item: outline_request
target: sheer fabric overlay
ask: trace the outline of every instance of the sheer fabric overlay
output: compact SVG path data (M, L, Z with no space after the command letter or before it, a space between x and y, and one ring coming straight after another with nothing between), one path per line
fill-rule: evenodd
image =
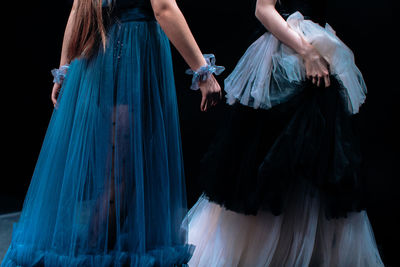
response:
M300 84L306 80L305 67L301 58L296 52L278 40L275 36L267 32L251 45L240 60L235 69L225 81L225 87L227 103L232 104L236 102L255 108L269 109L274 106L285 102L299 92L291 84L296 83ZM331 74L337 78L345 89L342 96L346 99L348 111L353 114L358 113L360 107L365 101L367 89L361 73L355 64L353 52L336 36L332 28L328 23L324 28L310 20L305 20L301 12L296 12L288 17L287 21L290 27L298 33L307 41L313 45L329 64Z

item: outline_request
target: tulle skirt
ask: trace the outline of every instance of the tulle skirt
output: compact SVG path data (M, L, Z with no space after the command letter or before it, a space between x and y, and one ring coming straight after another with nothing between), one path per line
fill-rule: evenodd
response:
M313 266L332 266L346 267L383 266L364 207L364 182L360 170L362 160L352 124L352 115L358 111L365 98L366 88L361 74L355 65L352 52L338 39L328 24L325 28L304 19L298 11L288 18L289 25L316 47L330 64L331 86L327 88L318 87L305 78L305 68L300 56L269 33L265 34L249 47L234 70L225 81L226 101L231 105L212 144L202 160L198 179L204 194L190 211L186 220L189 225L189 241L197 247L189 266L278 266L296 267Z
M186 213L185 187L177 106L169 41L152 15L146 15L134 9L125 11L110 28L106 51L101 49L91 59L79 59L72 62L60 93L58 106L53 113L26 198L20 220L14 227L12 242L1 266L7 267L12 266L94 266L178 266L188 262L193 248L186 244L187 238L186 227L182 227L182 221Z
M276 267L370 267L384 266L379 255L372 229L365 211L349 213L347 218L334 219L328 220L320 208L318 196L311 197L303 194L297 194L291 200L290 207L287 212L279 216L275 216L268 212L260 212L255 216L241 214L227 210L219 205L208 201L206 197L202 196L190 211L187 218L189 222L189 243L196 245L196 250L188 265L199 267L227 267L240 266L263 267L267 266Z
M229 110L215 139L203 159L199 180L203 190L209 199L233 211L255 215L262 210L278 215L285 211L290 196L300 188L309 195L319 194L320 204L328 218L335 217L345 217L348 212L359 211L364 208L363 194L364 188L363 178L360 174L361 158L359 149L352 124L352 115L358 112L360 106L365 100L366 87L361 74L355 64L352 51L343 44L328 24L323 28L310 20L306 20L299 12L295 12L287 20L289 26L315 46L324 58L330 63L331 85L327 88L318 87L306 79L304 63L300 56L270 33L265 33L249 47L225 82L227 103L233 106Z
M278 216L286 210L290 199L294 192L301 190L311 196L319 194L320 204L328 218L345 217L348 212L365 209L364 192L364 178L360 170L362 161L352 123L352 118L346 109L346 102L341 95L344 89L335 77L331 75L331 86L327 88L320 88L309 82L291 85L300 92L289 101L268 109L256 109L237 103L230 108L214 140L202 160L198 180L202 189L210 200L221 205L230 210L250 215L255 215L261 210L268 211Z

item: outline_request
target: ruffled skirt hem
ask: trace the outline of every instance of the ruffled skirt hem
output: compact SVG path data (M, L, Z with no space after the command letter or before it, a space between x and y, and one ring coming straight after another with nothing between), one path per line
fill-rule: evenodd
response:
M56 267L60 266L77 267L101 267L118 266L141 267L163 266L167 267L176 266L185 266L193 253L194 247L189 245L177 247L172 247L150 250L144 254L133 254L128 252L118 251L103 254L97 253L83 255L81 254L77 256L65 255L56 252L36 250L35 246L21 245L14 244L9 249L6 256L6 260L2 263L4 267L41 266L47 266Z
M305 195L299 196L292 199L290 207L285 213L279 216L275 216L268 212L260 212L255 216L248 216L227 210L217 204L208 201L206 197L202 196L188 214L186 219L189 226L189 242L195 245L196 249L193 256L189 262L189 266L204 267L222 267L247 266L258 267L275 266L300 267L309 266L328 267L332 266L349 267L375 267L384 266L377 249L372 229L365 211L350 213L347 218L327 220L320 207L318 196L310 197Z

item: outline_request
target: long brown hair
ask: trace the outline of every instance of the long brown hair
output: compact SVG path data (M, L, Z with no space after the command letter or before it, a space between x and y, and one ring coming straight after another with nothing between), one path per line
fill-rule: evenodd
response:
M106 28L104 24L104 15L102 5L103 0L74 0L76 1L74 22L72 27L71 36L68 49L68 56L70 60L79 57L90 57L93 53L94 49L101 43L104 50L105 49L106 43Z

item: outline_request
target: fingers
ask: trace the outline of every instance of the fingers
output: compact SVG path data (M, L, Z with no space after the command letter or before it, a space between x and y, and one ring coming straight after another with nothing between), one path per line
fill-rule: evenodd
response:
M205 103L204 107L203 112L207 112L209 105L209 100L206 100Z
M330 79L329 75L325 75L324 77L324 81L325 87L329 87L330 85Z
M205 110L206 112L206 104L207 98L204 94L202 97L200 108L200 110L204 112Z
M209 94L210 106L215 106L218 100L217 99L216 92L217 94L216 88L217 86L215 78L212 76L211 78L210 76L211 82L211 86L210 90L211 89Z
M211 77L201 84L200 87L202 94L202 98L200 106L200 110L204 112L205 111L206 111L211 107L212 107L216 106L221 98L222 98L222 94L221 89L216 79L212 76Z
M212 102L212 106L216 106L218 103L220 99L220 91L215 92L213 93Z
M317 81L316 85L319 87L320 87L321 81L321 77L319 76L318 75L316 79L318 80Z
M217 101L214 95L213 96L211 100L211 105L209 106L213 107L216 106L217 102Z
M217 93L216 91L215 93L211 93L206 96L203 96L202 99L200 107L201 111L205 112L206 110L207 112L208 108L216 106L218 104L219 100L221 97L221 92Z
M317 76L312 76L312 83L315 84L317 83Z
M315 85L319 87L327 87L330 85L329 74L329 64L323 57L319 56L311 60L307 60L305 61L306 73L306 77Z
M211 107L213 107L217 105L218 101L218 94L214 93L210 94L206 95L208 96L202 98L201 107L201 111L205 112Z
M52 90L51 96L51 100L53 104L54 108L57 108L57 101L59 94L61 86L59 84L55 83Z
M319 87L323 86L324 87L329 87L330 85L330 79L329 72L328 74L320 75L311 76L307 76L308 79L311 79L312 83L317 86Z
M57 103L57 97L55 91L53 91L51 95L51 100L54 106L55 107Z

